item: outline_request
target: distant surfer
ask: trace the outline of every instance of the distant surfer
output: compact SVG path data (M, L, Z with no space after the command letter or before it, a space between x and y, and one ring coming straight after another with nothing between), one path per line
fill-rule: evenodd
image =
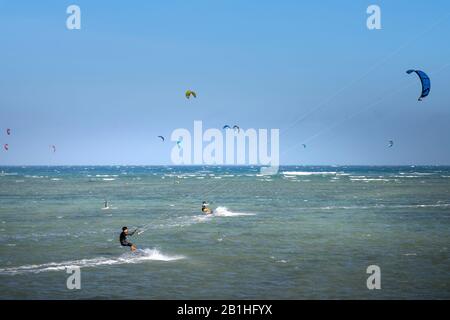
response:
M109 208L108 202L106 199L104 202L104 207L105 209Z
M132 243L128 241L127 237L130 236L131 236L135 233L137 229L129 234L128 229L125 225L122 229L122 233L120 235L120 243L122 246L126 246L130 247L131 251L135 251L136 250L136 246Z
M202 205L202 209L201 209L203 213L207 214L211 214L212 213L211 209L208 208L208 204L209 205L206 201L203 201Z

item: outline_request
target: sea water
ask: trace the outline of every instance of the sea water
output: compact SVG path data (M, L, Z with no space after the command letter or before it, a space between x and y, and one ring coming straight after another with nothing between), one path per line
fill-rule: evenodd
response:
M278 175L262 176L258 167L236 167L202 166L182 167L158 166L76 166L72 167L0 167L0 299L378 299L450 299L450 167L319 167L295 166L281 167ZM134 254L120 245L118 240L122 225L141 230L129 239L139 247ZM379 266L381 271L381 290L368 290L366 268L371 265ZM81 289L68 290L66 283L68 267L80 267ZM207 201L215 211L210 217L201 212L202 201ZM103 208L106 199L109 207Z

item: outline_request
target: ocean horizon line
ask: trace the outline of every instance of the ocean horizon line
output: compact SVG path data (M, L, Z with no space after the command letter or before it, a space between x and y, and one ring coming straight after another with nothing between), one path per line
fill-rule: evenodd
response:
M53 164L49 165L43 164L25 164L21 165L17 164L13 165L7 165L0 164L0 168L6 168L10 167L14 168L21 167L176 167L178 168L189 167L193 168L198 167L215 167L248 168L255 168L268 167L263 165L236 165L224 164L222 165L218 164L212 165L208 164L202 165L197 164L195 165L182 165L160 164ZM282 164L278 167L450 167L450 164Z

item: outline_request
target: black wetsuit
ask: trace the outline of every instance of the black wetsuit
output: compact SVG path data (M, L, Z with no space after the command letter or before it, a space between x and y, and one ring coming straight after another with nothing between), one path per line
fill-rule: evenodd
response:
M130 247L134 245L132 243L128 241L127 236L131 236L135 233L133 231L132 233L127 235L123 232L120 235L120 244L123 246L130 246Z

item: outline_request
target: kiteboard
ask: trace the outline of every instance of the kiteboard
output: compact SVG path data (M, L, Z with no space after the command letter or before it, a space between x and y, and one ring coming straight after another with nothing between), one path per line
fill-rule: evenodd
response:
M202 212L208 215L213 213L213 211L211 209L207 208L204 210L202 210Z

